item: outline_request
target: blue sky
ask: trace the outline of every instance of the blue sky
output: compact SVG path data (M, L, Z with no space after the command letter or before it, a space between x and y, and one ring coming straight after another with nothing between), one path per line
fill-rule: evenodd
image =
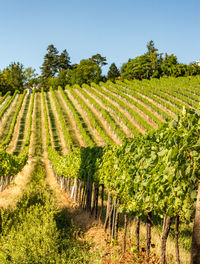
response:
M39 72L48 44L54 44L59 51L66 49L70 55L72 63L77 63L84 58L88 58L97 53L107 57L108 65L104 70L104 74L107 70L109 65L113 62L119 67L130 58L133 58L146 52L146 45L149 40L154 40L156 46L160 52L174 53L180 62L187 63L200 59L200 0L165 0L102 0L100 1L90 0L0 0L0 68L1 70L14 61L19 61L26 67L32 66Z

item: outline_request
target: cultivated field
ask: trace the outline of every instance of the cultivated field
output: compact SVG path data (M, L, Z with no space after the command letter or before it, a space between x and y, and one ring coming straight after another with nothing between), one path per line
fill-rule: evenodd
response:
M200 77L184 77L182 78L167 78L138 81L121 81L70 87L60 88L44 92L35 91L31 94L8 93L0 99L0 195L1 223L0 255L1 263L91 263L129 263L165 263L165 245L170 227L170 235L168 240L167 263L175 263L179 257L178 246L178 233L179 237L181 263L189 263L192 231L197 193L197 182L199 155L199 125ZM87 229L84 234L80 234L76 226ZM102 239L101 243L95 239L95 232ZM127 236L127 217L130 221ZM134 225L137 233L131 232ZM93 214L93 221L88 215ZM138 255L143 262L138 262ZM87 235L91 240L86 242ZM103 228L108 231L104 235ZM71 218L75 223L70 224ZM147 222L147 228L143 225Z

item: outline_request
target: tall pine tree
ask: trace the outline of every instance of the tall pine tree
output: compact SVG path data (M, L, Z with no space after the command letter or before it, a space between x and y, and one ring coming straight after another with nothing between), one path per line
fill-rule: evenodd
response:
M120 76L120 72L118 68L116 67L115 63L112 63L110 67L107 75L107 79L112 80L110 81L115 81L116 78Z
M49 45L47 48L47 53L44 57L44 61L41 68L42 72L42 78L45 79L49 78L50 77L54 77L58 71L59 60L58 51L54 46L53 44Z
M66 49L60 54L58 61L59 70L61 71L66 69L70 69L71 68L71 64L69 55Z

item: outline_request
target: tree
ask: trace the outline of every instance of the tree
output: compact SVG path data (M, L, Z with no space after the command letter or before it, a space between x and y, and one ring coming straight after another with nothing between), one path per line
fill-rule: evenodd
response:
M158 49L156 49L153 41L152 40L147 43L147 52L143 55L139 56L134 59L129 59L128 63L126 63L122 66L121 70L122 74L122 79L141 79L146 78L148 79L152 77L155 78L159 78L161 75L162 54L157 53Z
M24 70L25 84L29 87L31 87L37 84L38 84L38 81L39 83L37 76L38 78L38 73L37 75L36 70L31 67L29 67Z
M158 53L157 51L159 50L156 48L155 49L155 45L153 40L151 40L147 43L146 48L147 46L147 51L146 55L149 56L149 57L151 61L152 73L151 77L155 78L159 78L161 74L161 69L160 67L162 63L162 53Z
M95 64L101 67L107 65L106 58L107 57L103 57L99 54L95 54L97 55L93 55L91 58L93 62L94 61Z
M64 70L69 69L71 68L71 64L69 55L66 49L64 50L63 51L58 58L58 63L59 69L60 71Z
M126 63L122 65L121 70L122 75L122 79L126 79L130 80L133 79L137 79L150 78L152 75L152 67L150 57L147 55L143 55L136 57L137 58L131 60L131 59Z
M159 50L155 48L154 42L155 41L151 40L147 43L146 48L147 46L147 53L145 54L149 55L158 51Z
M172 68L178 64L177 58L174 54L168 55L167 54L166 52L165 57L163 61L161 66L162 76L171 76L172 74Z
M56 86L55 87L61 86L63 88L68 84L70 84L70 78L68 72L68 70L64 69L61 71L60 72L56 78L55 77L54 85L51 85L52 87Z
M53 44L49 45L47 48L47 53L44 57L44 61L41 68L42 72L42 77L44 80L50 77L54 77L58 71L59 60L58 51L54 46Z
M89 84L92 82L93 82L97 83L101 81L101 70L100 66L95 63L90 57L89 59L87 59L81 60L79 65L76 65L76 68L68 70L67 71L68 77L71 85L77 84L81 85L84 83Z
M116 66L115 63L112 63L110 67L107 75L107 79L112 80L110 81L115 81L116 78L120 76L120 72Z
M23 91L23 87L25 82L25 78L23 69L23 65L18 62L17 63L13 62L15 63L11 63L7 68L5 68L1 74L0 79L0 91L3 91L1 92L5 93L8 91L14 92L16 90Z
M190 63L187 67L187 71L186 72L187 76L192 76L199 75L200 73L200 65L199 67L198 63L194 62L196 63Z

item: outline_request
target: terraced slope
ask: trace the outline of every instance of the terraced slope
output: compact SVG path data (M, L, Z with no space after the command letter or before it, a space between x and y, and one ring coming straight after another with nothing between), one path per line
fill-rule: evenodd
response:
M184 196L178 185L174 187L178 178L182 187L191 191L191 198L194 203L196 193L195 189L190 189L189 182L194 180L191 174L195 168L193 161L193 155L198 144L194 145L194 151L190 155L190 149L186 147L187 157L182 157L191 169L179 171L180 166L177 167L168 149L163 150L163 146L157 144L163 140L159 131L160 127L170 121L185 108L189 111L199 107L200 91L200 77L190 77L186 78L167 78L138 81L120 81L104 83L70 87L68 86L55 90L51 88L49 92L40 92L36 91L31 95L22 94L6 95L0 98L0 149L1 153L0 168L0 189L3 193L9 185L14 176L27 166L31 171L38 166L42 169L42 178L45 174L44 166L56 174L60 186L70 193L75 202L79 202L81 206L100 218L102 217L104 199L108 197L108 209L105 221L105 229L112 221L117 221L109 211L111 207L117 218L117 209L120 202L123 209L127 214L131 211L145 217L144 210L162 210L161 214L167 222L165 207L160 208L159 204L152 206L146 186L153 186L149 175L154 176L155 183L151 190L153 194L154 188L159 191L166 186L170 199L175 201L170 212L181 217L183 223L192 219L192 208L188 201L188 197L184 197L184 202L174 195ZM171 146L172 138L162 130L171 149L180 144L178 140ZM117 238L117 223L115 228L110 224L112 240ZM141 203L134 208L136 202L132 195L139 189L137 198ZM185 123L181 121L182 136L191 124L183 130ZM186 204L189 211L183 205L184 217L180 210L180 203ZM154 162L158 174L151 172L151 166ZM165 128L173 130L175 139L177 135L170 125L166 124ZM101 192L101 213L99 210L98 201ZM197 121L198 110L194 116L191 122ZM166 173L169 166L174 174ZM150 254L150 247L148 243L147 248L147 254ZM185 181L189 174L191 176L186 185ZM169 153L165 163L164 159L165 153ZM193 125L198 132L198 123ZM129 170L129 166L134 161L134 166ZM146 200L139 196L141 191ZM148 219L153 220L149 211ZM134 181L130 179L130 175L134 175ZM157 201L157 196L153 196L154 202ZM153 156L155 149L160 150ZM193 139L197 133L193 130ZM160 139L154 142L154 136ZM129 204L125 198L132 200ZM127 142L127 138L134 139ZM177 170L180 174L177 179ZM27 176L26 183L30 180ZM44 183L44 188L49 189ZM162 173L157 177L161 169ZM139 151L134 152L138 147ZM158 163L163 158L163 162ZM171 180L174 184L170 185ZM175 188L170 192L171 188Z

